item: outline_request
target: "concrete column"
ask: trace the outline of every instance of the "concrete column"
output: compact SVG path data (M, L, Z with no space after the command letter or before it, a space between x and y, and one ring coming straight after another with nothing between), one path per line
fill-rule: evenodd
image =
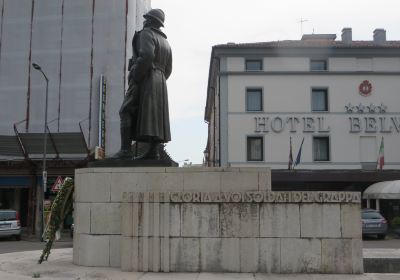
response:
M19 212L21 212L21 202L20 204L21 198L21 189L14 189L14 204L13 208Z
M170 270L170 217L170 203L163 203L163 218L162 216L163 222L163 226L162 233L163 237L162 241L162 245L161 268L163 272L169 272Z
M35 222L35 234L38 238L42 237L40 235L40 215L42 215L42 213L40 207L40 201L39 201L41 198L37 191L36 194L36 201L37 201L35 209L35 217L36 215ZM37 190L43 190L43 188L38 188L38 186L35 186ZM42 200L42 204L43 206L43 202Z
M367 199L367 208L370 208L370 199Z
M375 29L373 32L373 37L374 43L381 45L385 43L386 41L386 30L379 28L380 29Z
M376 199L376 210L378 210L379 212L380 208L380 203L379 199Z

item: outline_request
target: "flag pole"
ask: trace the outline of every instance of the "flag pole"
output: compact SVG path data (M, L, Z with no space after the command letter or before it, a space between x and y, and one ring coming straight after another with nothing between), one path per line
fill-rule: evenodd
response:
M300 163L301 159L302 149L304 141L304 136L303 138L298 152L294 165L294 167L298 165Z
M292 147L292 140L290 135L290 150L289 155L288 170L294 169L293 168L293 162Z
M382 170L384 165L384 137L382 136L379 150L378 161L377 163L380 170Z

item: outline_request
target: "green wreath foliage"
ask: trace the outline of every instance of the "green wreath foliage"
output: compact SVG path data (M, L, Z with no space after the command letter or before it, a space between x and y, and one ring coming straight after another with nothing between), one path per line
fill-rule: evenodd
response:
M74 183L72 178L66 177L52 205L49 220L47 224L42 237L46 240L46 244L39 259L38 263L40 264L44 261L47 261L53 244L56 238L56 232L60 229L65 218L73 209L73 201Z

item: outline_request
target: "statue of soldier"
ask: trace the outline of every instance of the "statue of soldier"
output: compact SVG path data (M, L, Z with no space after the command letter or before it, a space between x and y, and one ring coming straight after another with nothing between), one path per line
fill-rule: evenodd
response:
M166 82L170 75L172 70L172 55L170 46L167 41L167 37L160 29L164 24L165 17L164 12L160 9L152 9L144 15L145 20L143 29L135 34L132 41L133 55L129 62L128 68L129 72L128 81L128 88L122 105L120 109L121 149L114 157L124 159L132 158L133 154L131 150L132 141L143 142L148 143L150 148L139 158L133 159L153 159L158 160L161 143L169 142L171 139L169 119L168 98Z

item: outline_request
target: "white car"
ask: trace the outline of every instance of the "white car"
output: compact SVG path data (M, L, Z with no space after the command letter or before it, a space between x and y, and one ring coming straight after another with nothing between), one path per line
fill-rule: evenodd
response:
M19 214L17 211L13 210L0 210L0 237L14 237L17 241L21 240L21 228Z

